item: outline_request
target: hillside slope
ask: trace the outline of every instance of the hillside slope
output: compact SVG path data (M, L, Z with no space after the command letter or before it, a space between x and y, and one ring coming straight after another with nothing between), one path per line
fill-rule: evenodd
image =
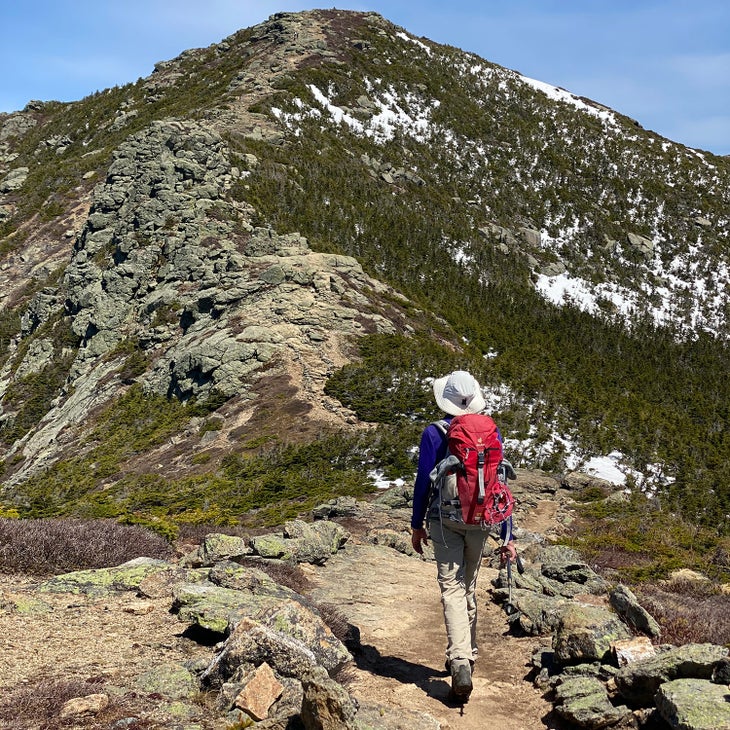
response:
M131 520L230 520L282 500L303 508L310 488L321 496L370 489L369 469L384 469L389 478L411 476L410 453L422 424L434 416L426 379L455 367L470 367L486 386L514 462L563 472L612 453L631 483L662 490L695 517L716 524L728 510L727 359L729 162L658 137L619 113L457 50L414 37L375 14L325 10L275 16L205 49L193 49L158 65L149 77L69 104L32 102L22 112L0 116L0 450L4 506L25 515L121 516Z

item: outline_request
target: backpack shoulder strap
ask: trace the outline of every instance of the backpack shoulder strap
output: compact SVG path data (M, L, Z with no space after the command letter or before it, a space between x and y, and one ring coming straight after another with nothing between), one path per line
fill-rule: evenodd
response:
M436 426L439 431L444 435L446 435L449 427L449 422L443 419L439 419L441 420L436 421L430 424Z

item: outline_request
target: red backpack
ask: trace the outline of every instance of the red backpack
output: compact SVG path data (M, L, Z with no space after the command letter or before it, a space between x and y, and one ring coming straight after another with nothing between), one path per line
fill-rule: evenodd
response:
M448 456L432 471L432 478L441 492L441 503L460 507L465 524L474 525L484 524L493 525L502 522L512 514L514 498L506 483L506 478L499 480L499 469L503 456L503 450L496 424L491 417L483 414L466 414L454 417L445 432L448 444ZM440 422L436 425L443 430L445 424Z

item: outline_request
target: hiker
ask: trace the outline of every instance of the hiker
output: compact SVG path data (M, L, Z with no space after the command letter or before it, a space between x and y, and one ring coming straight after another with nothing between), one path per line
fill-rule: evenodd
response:
M444 427L456 416L482 413L486 405L480 386L472 375L464 371L454 371L449 375L435 380L433 386L434 396L439 407L446 415L442 422L429 424L424 430L421 438L417 473L414 490L411 526L413 547L421 555L430 535L438 571L438 577L447 635L446 666L451 675L452 693L459 699L466 700L472 691L472 669L478 653L476 634L477 613L476 584L486 538L489 532L482 524L465 524L460 507L442 505L438 494L431 490L431 472L447 455L447 440ZM510 516L500 524L501 549L502 560L517 558L512 536L512 521ZM501 460L501 437L497 431L499 454ZM423 526L428 512L428 532Z

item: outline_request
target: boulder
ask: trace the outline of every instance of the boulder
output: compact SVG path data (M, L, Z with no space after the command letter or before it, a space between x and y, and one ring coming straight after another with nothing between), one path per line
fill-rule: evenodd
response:
M171 611L177 614L179 620L215 633L226 634L244 617L257 615L279 602L280 598L269 595L255 595L245 592L217 586L209 582L192 584L185 583L175 586L173 590L173 602Z
M372 544L385 546L407 555L416 555L415 551L412 546L410 534L408 533L385 528L376 528L368 531L367 538Z
M667 682L661 685L655 694L655 701L658 711L671 728L679 730L730 730L730 691L727 686L718 685L704 680L685 678Z
M553 597L527 590L513 589L512 596L512 604L519 612L513 624L526 634L537 636L549 636L561 625L563 612L568 604L565 598ZM503 600L507 601L507 594L503 593Z
M342 547L349 537L348 533L338 524L324 519L310 524L298 519L285 523L282 535L269 534L253 537L251 542L254 552L264 558L287 560L317 564L322 564Z
M612 644L618 640L631 638L630 632L617 615L604 608L571 602L562 611L560 623L554 638L554 647L556 659L562 664L572 664L582 662L601 661L609 657Z
M331 673L335 672L352 658L345 646L337 639L316 610L305 607L301 602L290 600L283 600L273 607L260 612L256 617L262 624L300 642L310 650L318 663Z
M621 696L629 702L645 706L651 705L657 691L662 684L677 679L699 679L710 680L717 665L730 653L727 648L709 644L689 644L659 653L652 657L640 660L620 669L616 676L616 684Z
M268 596L279 599L301 600L301 596L292 590L278 583L262 570L255 567L240 565L232 561L223 561L218 563L208 571L207 575L210 582L220 587L248 593L257 596Z
M46 581L40 585L38 590L42 592L86 594L96 596L100 596L112 592L120 591L137 590L144 579L153 574L172 571L176 568L165 561L142 557L134 559L116 567L78 571L57 576Z
M267 626L251 618L242 618L200 678L204 686L219 687L236 673L239 667L256 666L266 663L278 674L285 677L299 678L310 669L318 666L314 653L302 642ZM326 669L320 668L326 675Z
M212 533L205 536L197 549L182 559L181 564L187 567L199 567L203 566L210 567L222 560L239 558L250 554L254 551L247 543L246 538L216 533Z
M631 717L631 710L624 705L614 706L610 700L604 683L594 677L579 676L568 678L560 683L555 691L555 707L556 713L570 722L589 730L596 730L614 725Z
M306 730L358 730L355 719L357 709L352 699L344 688L336 682L320 667L315 667L302 675L301 679L304 691L304 696L301 711L301 722Z
M612 647L612 651L615 656L618 667L622 667L642 659L654 656L657 652L649 637L635 637L630 639L620 640L613 643Z
M624 585L618 585L609 595L609 602L614 609L625 622L635 630L655 639L660 638L661 630L657 622L639 603L633 592Z
M242 710L253 720L257 722L268 718L270 708L282 694L284 687L278 680L270 666L264 662L249 674L244 681L244 686L234 700L234 707Z
M17 190L23 186L29 174L29 168L25 167L19 167L9 172L1 182L0 180L0 193L7 193Z
M654 251L654 244L652 240L638 234L632 233L627 233L627 241L631 249L632 249L641 255L646 259L650 259L653 255Z

